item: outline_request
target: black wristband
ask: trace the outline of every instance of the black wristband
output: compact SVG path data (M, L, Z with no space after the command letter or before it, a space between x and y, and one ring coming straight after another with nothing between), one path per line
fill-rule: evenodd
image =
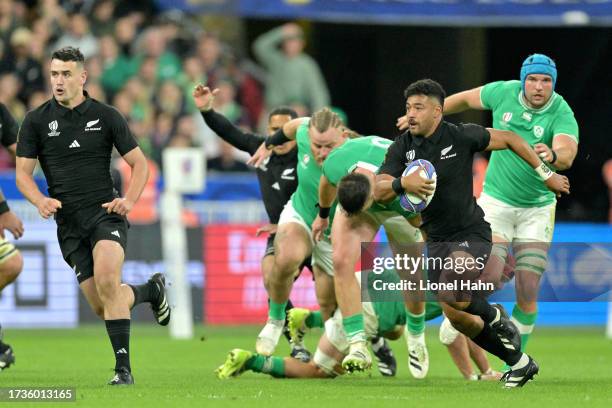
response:
M557 155L555 151L551 149L552 159L552 160L548 163L553 164L555 163L557 159Z
M278 146L282 144L291 140L284 133L282 127L277 131L273 135L266 138L265 143L266 148L270 149L271 146Z
M323 219L325 219L329 217L330 213L330 207L321 207L318 203L317 206L319 210L319 217Z
M399 196L405 193L405 191L401 183L401 177L398 177L393 180L391 185L394 192Z
M6 200L1 202L0 203L0 214L3 214L10 211L10 209Z

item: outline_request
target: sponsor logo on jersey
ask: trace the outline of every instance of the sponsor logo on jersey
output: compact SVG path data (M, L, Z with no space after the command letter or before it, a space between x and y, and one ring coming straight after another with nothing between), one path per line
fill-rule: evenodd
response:
M537 138L541 138L544 134L544 128L541 126L537 126L536 124L533 129L534 134Z
M278 182L275 182L271 187L276 190L280 191L280 186Z
M99 123L100 119L99 118L97 119L92 121L88 121L86 124L85 129L86 132L91 131L99 131L101 130L101 126L97 127L92 127Z
M295 177L294 172L295 168L286 168L281 175L282 180L283 179L290 180L295 180Z
M112 231L111 234L118 237L119 239L120 237L120 232L119 234L118 230L114 230L116 231Z
M530 122L532 119L532 114L528 112L523 112L522 116L523 120L524 118L525 120Z
M415 157L415 150L411 150L406 153L406 157L409 162L413 161Z
M506 123L511 121L513 115L512 112L505 112L502 117L502 121L506 122Z
M56 119L48 124L48 126L51 131L48 135L50 137L54 137L59 136L61 132L57 132L58 127L58 123Z
M77 140L74 140L69 146L69 148L76 148L80 147L80 145Z
M453 146L454 145L451 145L441 150L441 160L443 160L451 158L457 156L457 153L455 152L451 154L447 154L452 150Z

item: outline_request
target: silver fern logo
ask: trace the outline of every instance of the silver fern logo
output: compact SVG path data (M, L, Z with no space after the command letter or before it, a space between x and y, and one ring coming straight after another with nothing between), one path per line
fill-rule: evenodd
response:
M50 137L54 137L59 136L61 132L57 132L58 127L58 123L56 119L48 124L49 128L52 131L47 135Z

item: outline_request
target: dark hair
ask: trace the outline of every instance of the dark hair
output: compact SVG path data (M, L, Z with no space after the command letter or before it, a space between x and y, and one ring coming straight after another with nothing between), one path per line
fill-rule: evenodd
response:
M404 94L406 99L411 96L416 95L424 95L430 97L434 97L439 100L440 105L444 106L444 101L446 94L442 86L437 82L433 80L429 79L421 79L411 84L405 89Z
M350 173L342 178L338 186L337 197L338 195L338 201L342 207L343 210L350 216L357 214L362 210L371 193L371 185L369 179L364 174L356 173Z
M297 112L293 109L289 107L285 106L281 106L274 109L269 113L268 119L269 119L273 116L278 115L286 115L291 117L291 119L295 119L298 117Z
M64 62L69 61L74 61L78 63L84 64L84 57L79 48L75 48L70 46L66 46L53 52L51 59L57 59Z

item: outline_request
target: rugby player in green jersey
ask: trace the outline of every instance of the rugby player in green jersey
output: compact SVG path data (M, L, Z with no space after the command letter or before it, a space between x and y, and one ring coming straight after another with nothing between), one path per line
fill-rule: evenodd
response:
M422 248L418 245L410 245L423 241L419 230L420 218L417 214L406 211L399 203L399 198L385 205L373 202L373 190L375 174L383 160L392 141L376 136L368 136L350 140L332 152L323 164L323 172L319 185L319 214L313 224L312 230L316 241L322 239L330 223L329 212L337 197L340 204L335 212L331 229L336 299L343 316L343 327L350 345L349 354L343 359L343 367L349 371L362 371L371 367L371 358L367 347L361 303L361 294L354 272L361 253L361 242L371 242L382 225L394 250L406 248L418 256ZM425 324L424 303L416 295L406 301L408 316L407 337L409 353L409 368L414 378L425 378L429 366L424 334ZM415 175L411 184L415 193L428 194L431 183ZM379 368L386 361L377 356ZM394 375L395 367L388 367ZM376 354L376 342L372 345Z
M322 327L324 321L328 319L336 307L333 282L333 271L331 245L328 239L317 242L313 240L311 231L312 223L317 214L318 187L322 164L332 150L344 143L348 135L339 117L329 109L325 108L314 113L311 118L300 118L289 121L274 135L266 139L265 143L255 152L249 162L257 167L269 156L273 147L291 140L296 140L298 148L298 163L297 168L298 186L280 215L277 232L274 243L276 256L269 280L269 290L270 302L268 320L258 337L256 343L256 351L260 354L268 356L274 352L282 332L285 316L285 309L293 283L294 273L307 257L311 256L315 280L317 300L322 312L312 318L311 325Z
M556 197L526 162L510 150L492 151L486 175L484 189L478 203L485 213L485 218L491 225L494 242L506 245L497 245L501 256L506 257L508 246L512 244L515 260L516 294L517 300L512 313L512 320L521 332L523 350L533 329L537 315L537 300L541 276L547 266L547 254L554 228ZM459 113L467 109L492 110L494 128L513 131L528 142L553 171L570 168L578 152L579 130L573 111L563 97L555 92L557 70L555 62L543 54L533 54L524 60L520 73L520 80L495 82L450 96L444 102L444 114Z

